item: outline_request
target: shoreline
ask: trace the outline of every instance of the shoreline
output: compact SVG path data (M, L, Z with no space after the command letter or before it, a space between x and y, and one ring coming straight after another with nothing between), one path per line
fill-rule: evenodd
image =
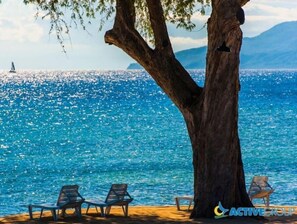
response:
M171 224L184 223L233 223L233 224L240 223L244 224L253 223L297 223L297 206L283 206L273 205L269 208L281 208L285 209L294 208L295 210L294 215L290 216L271 216L261 220L249 217L237 217L217 219L199 219L195 220L189 219L190 211L187 210L188 206L182 206L180 211L177 210L176 206L129 206L129 216L125 218L120 207L112 207L110 214L106 217L100 217L94 208L90 209L88 215L86 215L86 209L82 209L82 218L71 215L71 211L68 212L69 215L64 218L60 218L57 222L54 222L49 211L45 211L41 220L38 219L39 212L33 212L35 220L30 220L28 213L4 216L5 217L0 217L0 223L75 223L98 223L121 224L119 223L128 224L132 223L151 224L156 224L167 223Z

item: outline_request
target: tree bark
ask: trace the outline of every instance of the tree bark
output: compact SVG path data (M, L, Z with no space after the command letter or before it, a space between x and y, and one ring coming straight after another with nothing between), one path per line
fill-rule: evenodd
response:
M192 112L192 120L198 120L194 122L190 119L190 123L198 124L200 125L188 125L188 129L191 130L193 151L194 179L195 205L191 217L214 217L213 209L217 206L220 200L224 208L239 207L248 207L252 206L246 191L243 166L241 155L240 144L238 134L238 93L240 89L239 78L239 56L242 40L242 33L240 28L240 24L236 17L236 13L241 8L237 1L212 1L213 10L210 18L208 21L208 41L207 62L205 86L203 92L203 99Z
M239 81L239 54L241 46L242 35L236 15L240 7L248 0L212 0L212 7L213 11L208 22L208 44L206 78L204 88L199 87L194 81L189 74L175 58L167 31L161 3L157 0L147 0L147 6L149 11L151 24L154 35L156 45L154 49L150 48L134 27L135 17L134 0L117 0L115 22L113 28L105 34L105 41L110 44L114 44L123 50L142 65L180 110L186 122L193 150L194 182L195 205L191 217L213 217L215 208L220 201L225 208L245 206L252 206L246 192L244 175L238 133L238 92L240 88Z

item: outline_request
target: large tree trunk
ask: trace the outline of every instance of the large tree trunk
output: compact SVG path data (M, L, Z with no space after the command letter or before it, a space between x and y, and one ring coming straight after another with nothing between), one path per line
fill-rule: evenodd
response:
M248 207L252 205L247 195L246 191L242 159L238 134L238 93L240 89L239 78L239 56L242 39L242 33L240 29L240 24L236 16L240 9L240 5L235 1L213 1L212 5L213 9L211 16L208 22L208 43L207 62L205 86L203 92L203 96L199 104L186 116L186 120L190 133L193 149L194 178L195 206L193 211L191 217L214 217L213 209L217 206L220 200L224 208L237 207Z
M175 58L167 31L160 0L147 0L147 4L150 15L150 19L155 41L155 49L150 48L134 27L135 18L134 0L116 0L116 16L113 29L107 32L105 36L105 42L118 46L142 65L177 106L183 115L186 122L193 149L194 183L195 205L191 217L213 217L215 207L220 201L225 208L244 206L252 206L246 192L244 175L238 133L238 92L240 87L239 82L239 55L242 39L242 35L236 15L241 5L248 0L212 0L213 11L208 23L208 46L205 88L198 87L188 73ZM217 49L225 45L230 48L230 52L222 51Z

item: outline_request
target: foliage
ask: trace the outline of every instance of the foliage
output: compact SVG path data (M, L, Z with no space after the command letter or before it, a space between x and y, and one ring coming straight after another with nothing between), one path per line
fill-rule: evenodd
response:
M42 18L49 17L51 22L50 32L56 31L59 42L63 45L63 34L68 34L72 24L80 25L86 30L86 24L91 22L95 19L100 19L99 28L101 30L106 21L112 19L115 9L116 0L23 0L25 4L34 4L37 8L37 12L36 17L43 13ZM200 11L201 15L205 13L205 6L210 5L210 0L161 0L163 5L164 15L166 21L174 24L178 27L184 28L191 31L196 25L191 21L191 17L196 11ZM146 1L142 0L130 0L134 2L136 17L135 27L145 39L150 39L153 37L149 19L149 16Z

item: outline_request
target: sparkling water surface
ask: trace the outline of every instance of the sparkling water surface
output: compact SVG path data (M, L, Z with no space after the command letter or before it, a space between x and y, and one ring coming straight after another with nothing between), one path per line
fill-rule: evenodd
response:
M78 184L82 195L86 198L97 196L104 199L112 183L128 183L130 193L134 198L133 205L166 205L174 203L173 197L177 195L193 195L193 174L191 148L185 125L182 117L174 105L148 75L142 71L93 71L53 72L25 71L12 74L0 71L0 216L18 213L27 212L26 204L37 202L55 202L62 185ZM271 204L290 205L297 205L297 75L297 71L255 71L245 70L240 73L241 83L239 110L239 129L247 186L250 182L253 175L268 175L270 184L276 189L271 198ZM201 86L204 80L203 71L189 71Z

